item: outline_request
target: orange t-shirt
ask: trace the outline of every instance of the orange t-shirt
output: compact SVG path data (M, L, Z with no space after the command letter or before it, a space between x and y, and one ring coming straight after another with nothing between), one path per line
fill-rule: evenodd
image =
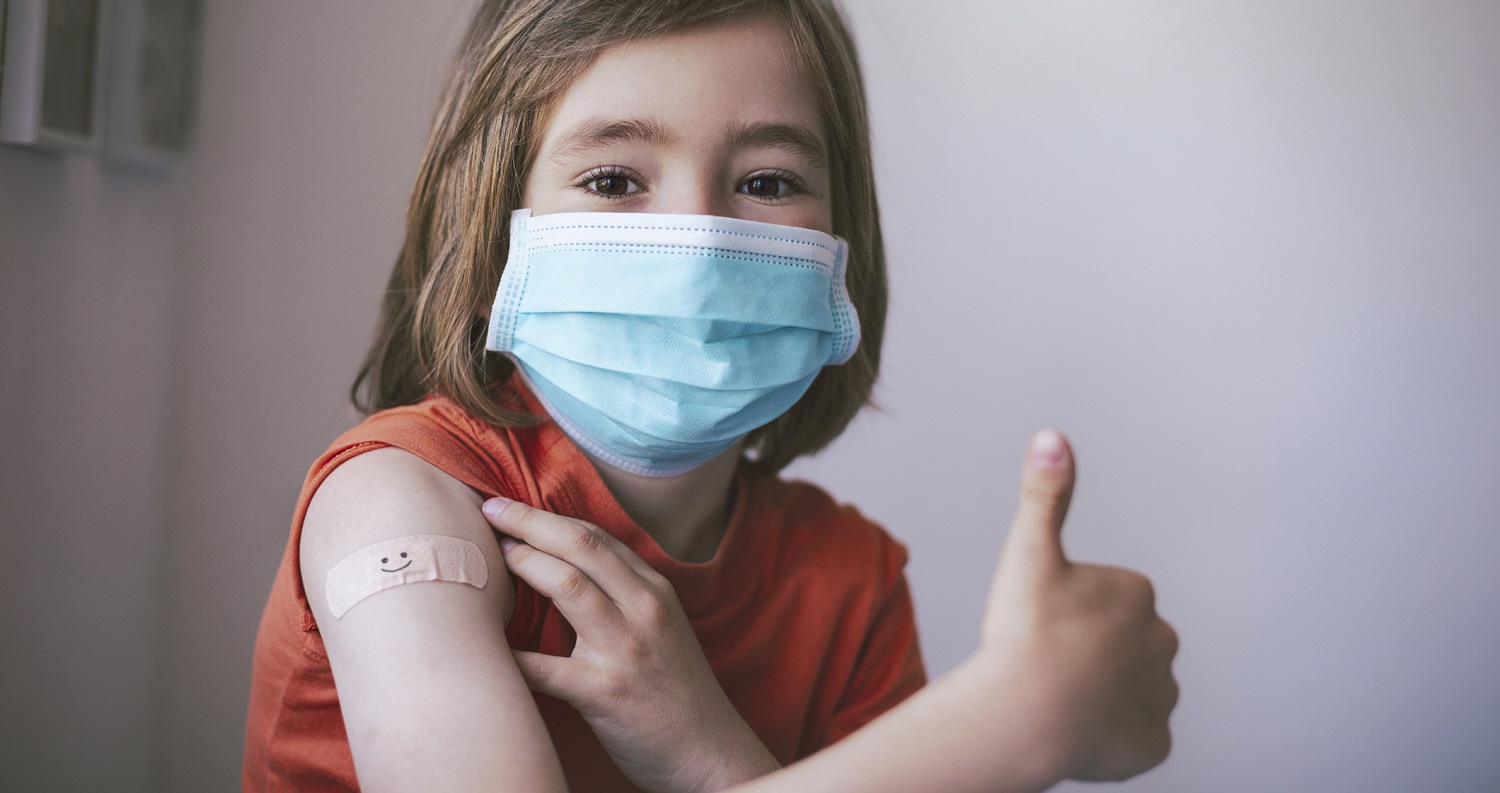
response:
M354 791L358 786L329 661L301 581L298 553L302 521L314 491L334 468L357 454L387 446L405 449L487 496L503 495L549 511L590 521L618 538L671 581L716 676L731 701L777 759L784 765L837 741L917 691L925 682L910 594L904 576L905 548L878 526L810 484L740 471L730 522L714 559L702 564L673 560L624 513L586 458L552 421L531 428L501 429L474 418L446 399L433 397L419 404L378 412L338 438L310 469L295 511L289 540L261 620L254 653L243 776L245 791ZM537 694L536 702L558 752L571 790L604 793L639 790L616 768L581 716L565 702ZM564 656L571 652L576 634L551 602L517 577L515 607L505 633L512 647ZM522 391L530 410L540 411L532 395Z

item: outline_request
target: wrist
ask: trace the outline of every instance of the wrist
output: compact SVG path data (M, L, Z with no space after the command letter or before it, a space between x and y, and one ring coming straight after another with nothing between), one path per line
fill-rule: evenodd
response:
M970 712L969 718L957 720L989 727L971 731L966 741L975 758L987 758L988 763L1005 766L1004 778L1016 783L1015 790L1043 791L1067 778L1073 752L1071 739L1066 728L1067 714L1058 713L1056 703L1048 702L1036 671L1024 668L1015 656L996 649L982 647L933 684L950 690L953 701Z
M724 738L704 746L699 753L701 773L696 776L702 781L691 788L691 793L707 793L724 790L751 781L780 769L781 765L756 735L736 712L734 716L738 723L737 727L730 729Z

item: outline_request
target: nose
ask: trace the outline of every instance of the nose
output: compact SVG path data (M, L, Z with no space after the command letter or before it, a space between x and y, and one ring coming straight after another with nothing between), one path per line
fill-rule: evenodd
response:
M653 206L652 211L665 213L680 214L709 215L725 215L728 210L724 203L718 200L706 191L696 191L690 196L677 196L662 202L660 208Z
M715 175L703 172L679 173L675 178L664 180L649 211L660 213L727 216L732 210L731 197L725 194L725 189Z

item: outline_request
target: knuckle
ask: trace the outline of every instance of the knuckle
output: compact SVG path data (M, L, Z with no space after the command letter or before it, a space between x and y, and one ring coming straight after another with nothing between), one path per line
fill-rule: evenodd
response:
M598 526L590 522L576 518L567 518L574 524L587 531L598 534L602 534L603 532Z
M1163 622L1164 629L1164 640L1166 648L1168 660L1174 659L1180 650L1180 637L1178 633L1170 624Z
M1168 683L1165 699L1165 708L1167 715L1172 712L1180 701L1180 686L1175 679L1170 679Z
M1045 476L1027 477L1020 488L1023 500L1033 506L1048 509L1055 509L1063 502L1066 490L1056 482Z
M667 578L654 570L652 570L644 576L643 575L649 589L659 598L665 599L669 598L674 599L676 598L675 588Z
M573 568L561 578L558 587L558 596L568 599L576 599L586 593L592 585L587 576Z
M594 555L604 550L604 542L599 531L591 526L579 526L578 530L574 532L571 538L572 550L582 555Z
M1147 609L1154 611L1156 602L1156 591L1154 585L1149 578L1143 575L1137 576L1139 582L1137 585L1141 601Z
M513 502L502 515L508 519L506 523L513 528L525 532L533 529L540 511L528 505L518 502Z
M1170 753L1173 741L1170 729L1164 725L1159 729L1154 731L1147 743L1147 759L1153 768L1167 759Z
M1118 745L1115 761L1109 764L1108 781L1123 781L1143 773L1159 765L1168 758L1172 745L1171 732L1165 724L1159 725L1137 725Z
M1121 568L1117 576L1116 586L1128 605L1137 609L1148 611L1154 610L1155 598L1154 586L1147 577L1134 571Z
M669 624L671 615L668 605L659 594L653 593L640 599L636 605L637 618L650 627L658 629Z
M1132 595L1129 583L1121 569L1104 566L1089 566L1087 575L1080 577L1080 595L1089 603L1106 609L1117 614L1133 609Z

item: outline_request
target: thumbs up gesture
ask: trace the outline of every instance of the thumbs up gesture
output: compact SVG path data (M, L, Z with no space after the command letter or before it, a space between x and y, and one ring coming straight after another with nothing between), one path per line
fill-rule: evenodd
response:
M982 643L975 657L1016 674L1011 679L1027 681L1023 704L1044 746L1055 747L1058 755L1048 760L1058 776L1086 780L1120 780L1150 769L1165 759L1172 743L1167 719L1179 696L1170 667L1179 643L1174 630L1156 614L1153 588L1147 577L1127 569L1071 562L1063 552L1061 532L1075 482L1075 465L1069 445L1063 435L1047 429L1032 437L1021 481L1019 504L991 587L982 628Z

